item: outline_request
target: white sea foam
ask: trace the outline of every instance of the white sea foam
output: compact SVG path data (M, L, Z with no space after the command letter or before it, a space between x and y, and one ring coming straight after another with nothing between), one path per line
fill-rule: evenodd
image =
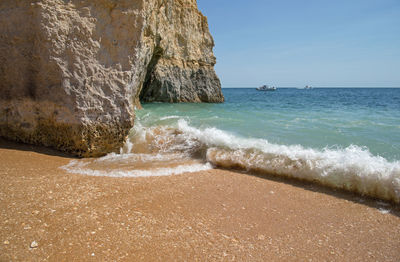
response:
M133 146L133 142L132 144L130 140L128 137L123 146L123 147L120 148L120 154L126 154L131 153Z
M164 176L177 175L185 173L191 173L208 170L212 168L210 163L202 164L180 165L172 168L159 168L147 170L139 170L141 169L133 170L117 170L119 169L109 171L105 170L99 170L88 168L88 162L83 162L78 160L72 160L68 165L60 167L70 173L85 175L93 176L112 177L149 177Z
M217 166L228 168L238 168L257 171L269 174L291 177L309 181L317 182L324 185L356 192L361 194L399 202L400 198L400 167L399 163L389 163L383 158L371 156L369 152L353 146L342 150L330 150L326 149L321 151L306 149L300 149L297 147L288 147L277 153L273 145L269 151L266 147L263 151L255 150L246 150L242 149L232 150L216 148L210 148L207 153L207 160Z
M390 162L382 157L372 155L367 148L360 147L352 145L346 148L327 148L320 150L309 148L305 148L299 145L280 145L271 143L263 139L245 139L215 128L209 128L201 129L190 126L185 120L179 118L176 130L167 132L165 126L162 132L155 132L159 140L169 141L168 149L174 149L169 152L179 149L181 153L185 151L197 152L200 148L206 151L206 160L216 166L227 168L237 168L296 178L319 183L330 187L343 189L387 200L400 202L400 161ZM144 128L148 134L154 132L156 127Z
M400 161L390 162L382 157L372 155L367 148L352 145L346 148L326 148L321 150L303 147L299 145L280 145L271 143L264 139L250 139L237 137L233 134L212 127L202 129L191 126L183 119L177 119L176 125L154 125L146 126L139 121L136 122L129 139L120 154L111 154L95 161L114 163L128 161L157 162L178 160L193 157L203 157L209 164L180 165L174 168L157 168L150 170L119 170L107 171L90 169L84 162L74 162L64 167L68 172L97 176L130 177L171 175L206 170L212 168L211 164L218 167L229 168L236 168L295 178L314 182L331 187L343 189L386 200L400 202ZM175 116L163 117L163 119L178 118Z
M161 117L160 120L175 119L181 118L178 116L173 115L171 116Z
M165 154L139 154L129 153L121 154L111 153L107 155L94 160L93 162L98 163L117 163L142 162L155 162L153 161L162 162L169 162L175 160L179 160L188 159L185 155L177 153Z
M383 214L387 214L391 212L391 210L389 209L383 208L379 208L378 211Z

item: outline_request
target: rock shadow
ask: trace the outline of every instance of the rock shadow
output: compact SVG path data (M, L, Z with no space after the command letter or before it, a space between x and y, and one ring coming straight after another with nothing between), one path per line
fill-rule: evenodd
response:
M52 156L56 156L74 159L79 159L79 157L63 152L59 151L55 149L43 146L28 144L20 142L11 141L6 139L2 137L0 137L0 149L6 149L24 151L29 151L38 153Z

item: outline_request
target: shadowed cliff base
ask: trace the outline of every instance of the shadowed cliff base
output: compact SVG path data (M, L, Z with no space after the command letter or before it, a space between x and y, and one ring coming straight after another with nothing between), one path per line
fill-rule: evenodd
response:
M15 120L11 120L6 124L0 124L0 138L4 138L9 140L36 145L41 145L56 149L71 155L82 157L97 157L102 156L109 152L117 152L123 145L126 137L132 124L129 120L124 126L120 126L118 121L105 124L70 124L58 122L53 119L46 119L40 118L32 126L27 122L27 126L19 125L16 127L9 123L15 123Z
M12 140L8 140L4 138L0 137L0 149L5 150L10 150L30 152L34 152L39 154L53 156L62 157L68 159L80 159L73 154L69 154L65 152L48 147L43 146L24 143L20 142L16 142Z

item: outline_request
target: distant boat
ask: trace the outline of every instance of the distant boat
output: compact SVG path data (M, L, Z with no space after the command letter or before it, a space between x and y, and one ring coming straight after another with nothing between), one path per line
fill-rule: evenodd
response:
M307 89L312 89L312 87L307 85L303 88L305 89L309 90Z
M256 90L261 91L275 91L276 89L276 87L270 87L267 85L263 85L263 86L256 88Z

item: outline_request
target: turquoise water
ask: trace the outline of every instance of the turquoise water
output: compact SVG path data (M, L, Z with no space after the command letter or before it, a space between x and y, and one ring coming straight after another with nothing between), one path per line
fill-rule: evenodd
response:
M148 124L172 124L176 122L175 118L164 119L168 117L175 116L186 119L189 125L202 129L209 127L214 127L244 138L260 138L265 139L272 143L287 145L300 145L307 148L322 149L326 147L335 148L345 148L351 145L365 147L374 155L383 157L391 161L400 160L400 89L370 88L317 88L310 90L287 88L281 88L274 92L261 92L251 88L232 88L223 90L226 102L222 104L163 104L159 103L143 105L144 110L138 111L137 115L140 120L149 112L152 116Z
M97 176L128 177L139 177L173 175L207 170L213 168L237 169L264 174L296 178L379 198L400 203L400 89L314 89L310 90L281 88L272 92L262 92L251 89L222 89L227 102L220 104L165 104L161 103L143 104L143 109L136 111L135 123L127 141L119 154L111 154L96 160L73 161L64 168L70 172Z

